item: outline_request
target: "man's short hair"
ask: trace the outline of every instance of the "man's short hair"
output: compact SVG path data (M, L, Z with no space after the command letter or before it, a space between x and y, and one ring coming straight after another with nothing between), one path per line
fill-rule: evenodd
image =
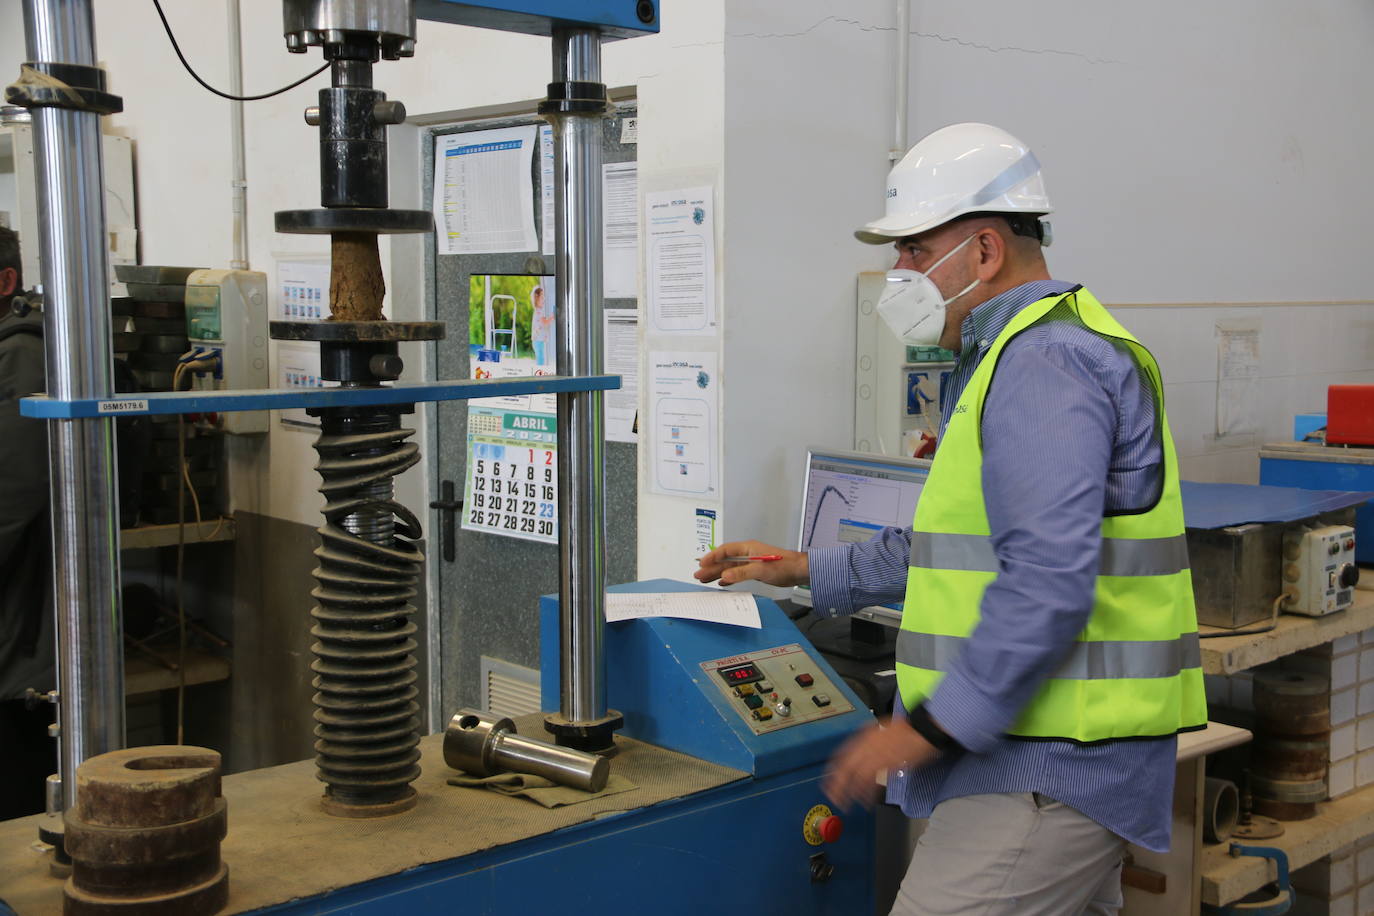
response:
M1039 214L995 212L991 211L974 212L961 217L959 219L970 219L992 217L998 218L1006 222L1012 234L1033 239L1044 244L1044 225Z
M18 233L8 228L0 227L0 271L10 267L15 270L17 276L16 283L16 292L23 288L22 261Z

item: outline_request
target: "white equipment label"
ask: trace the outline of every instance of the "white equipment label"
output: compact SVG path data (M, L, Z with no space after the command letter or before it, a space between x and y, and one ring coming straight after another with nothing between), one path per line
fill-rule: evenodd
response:
M127 399L123 400L110 400L98 402L98 413L102 415L128 413L145 413L148 409L148 401L141 399Z

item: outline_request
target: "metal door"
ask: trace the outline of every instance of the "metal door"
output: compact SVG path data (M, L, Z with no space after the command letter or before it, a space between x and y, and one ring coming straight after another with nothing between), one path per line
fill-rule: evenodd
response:
M467 458L468 408L462 401L437 404L429 430L428 454L434 455L431 491L435 498L428 522L429 562L437 572L429 599L437 620L438 658L439 709L431 711L431 722L444 721L457 707L480 704L480 658L485 655L535 669L539 663L538 596L559 591L558 546L462 529L458 504L463 497ZM426 254L430 316L448 323L448 338L437 345L435 365L436 378L469 378L468 332L470 276L520 274L547 275L554 272L554 258L535 251L517 253L440 255L432 242ZM637 445L610 441L605 450L608 585L636 579ZM546 123L531 115L434 127L423 140L425 201L433 199L435 139L445 134ZM635 144L621 142L623 120L637 115L633 103L615 106L604 122L603 151L605 164L635 161ZM540 156L534 156L530 177L535 193L535 222L542 242L544 229L540 204ZM637 308L635 299L606 299L606 308Z

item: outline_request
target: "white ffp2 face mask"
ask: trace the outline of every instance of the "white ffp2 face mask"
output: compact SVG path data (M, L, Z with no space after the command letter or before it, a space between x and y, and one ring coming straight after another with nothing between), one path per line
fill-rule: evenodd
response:
M887 272L887 282L876 306L880 316L892 331L906 344L916 346L933 346L938 344L944 329L946 308L948 304L975 288L981 282L977 279L947 300L929 275L945 261L977 236L975 232L940 258L925 273L908 269L894 269Z

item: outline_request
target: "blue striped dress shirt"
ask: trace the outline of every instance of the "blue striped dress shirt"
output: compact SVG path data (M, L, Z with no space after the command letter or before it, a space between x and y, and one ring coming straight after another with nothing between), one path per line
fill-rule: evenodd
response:
M1075 322L1050 320L1019 334L1004 349L982 416L985 503L1001 571L982 597L980 622L961 656L925 705L932 718L968 751L918 770L890 773L887 798L911 817L926 817L943 800L976 794L1038 792L1071 806L1131 842L1158 852L1168 848L1176 749L1175 737L1082 745L1067 741L1011 739L1004 733L1064 655L1090 616L1104 512L1141 508L1153 504L1162 481L1162 453L1151 388L1125 347L1092 333ZM869 605L901 600L905 592L911 530L888 528L867 542L809 551L811 596L818 614L837 617ZM1037 300L1073 289L1072 283L1036 281L1011 289L976 307L961 326L961 352L942 399L942 432L964 388L994 340L1019 311Z

